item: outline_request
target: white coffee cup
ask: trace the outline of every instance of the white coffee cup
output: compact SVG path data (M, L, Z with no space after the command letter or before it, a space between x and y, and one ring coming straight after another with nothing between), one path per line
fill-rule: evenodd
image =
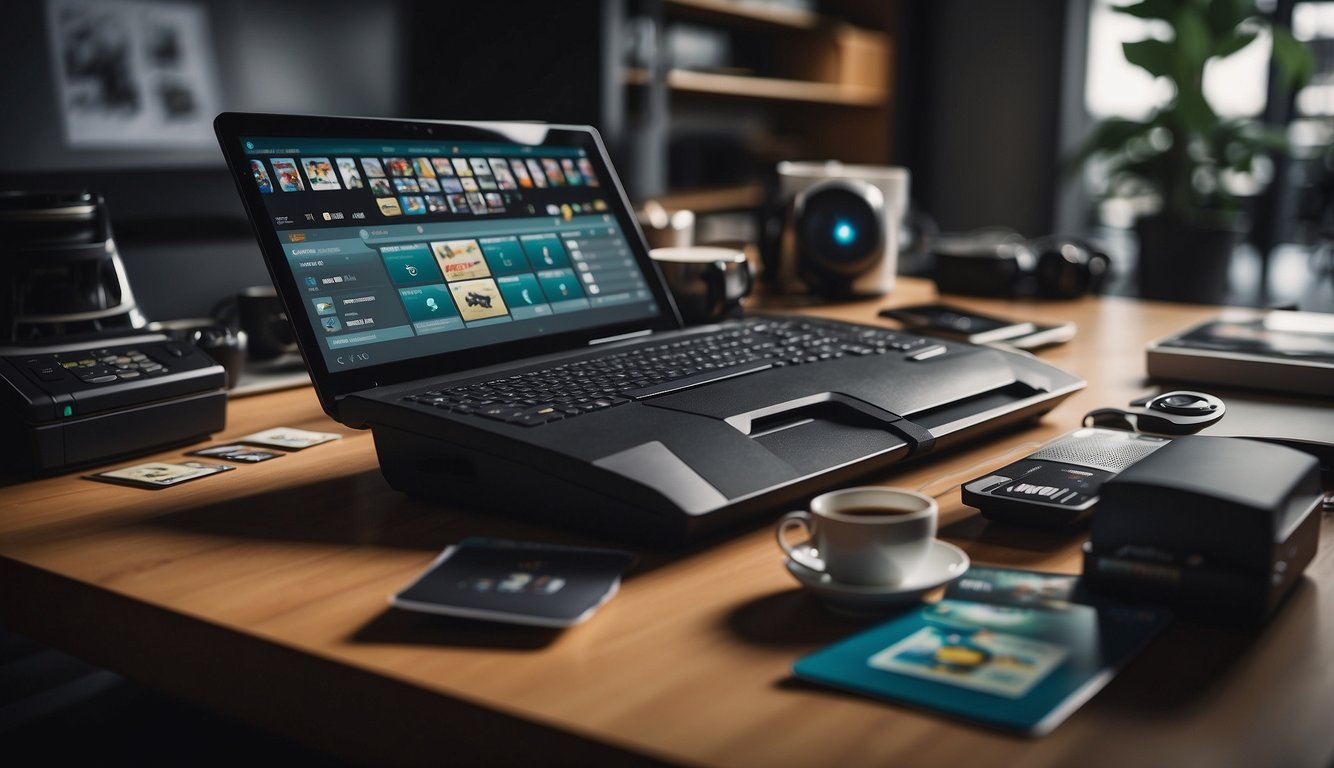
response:
M920 568L928 554L936 533L939 506L933 498L913 491L881 487L858 487L833 491L815 497L810 504L810 511L793 511L780 519L776 531L779 546L797 563L813 570L828 574L835 582L864 586L896 586ZM786 539L787 530L799 527L809 530L809 540L794 546Z

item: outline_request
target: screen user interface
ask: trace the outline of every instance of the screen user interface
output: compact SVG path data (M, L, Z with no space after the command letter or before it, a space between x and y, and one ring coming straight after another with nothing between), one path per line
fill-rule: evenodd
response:
M329 370L338 371L543 335L653 318L659 314L653 294L610 205L616 194L583 147L470 142L246 137L241 139L253 177L305 305L305 321L312 326Z

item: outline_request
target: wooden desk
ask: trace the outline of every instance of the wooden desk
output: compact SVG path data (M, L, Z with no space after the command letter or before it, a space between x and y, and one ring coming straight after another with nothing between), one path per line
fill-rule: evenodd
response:
M385 601L447 545L475 532L576 542L573 536L418 503L389 489L379 475L370 435L337 426L322 414L310 389L234 400L222 441L278 424L342 432L346 439L210 479L158 492L110 486L68 476L0 486L0 623L155 686L368 763L531 762L592 765L650 762L761 766L810 765L1327 765L1334 754L1334 562L1329 515L1322 522L1326 540L1304 583L1261 635L1179 624L1148 648L1113 684L1050 736L1039 740L1014 737L798 683L788 673L794 658L867 625L832 615L799 590L783 568L767 522L711 546L669 555L646 555L615 598L591 622L562 632L483 625L390 611ZM1056 303L965 301L980 310L1078 322L1079 338L1041 356L1086 377L1091 384L1034 427L878 477L878 481L911 488L992 459L1023 443L1048 439L1074 427L1085 410L1124 403L1145 389L1143 342L1213 313L1212 309L1106 298ZM942 536L966 549L977 562L1077 572L1081 535L1038 534L988 524L953 494L943 496ZM889 300L824 309L822 313L869 322L879 306L931 300L930 285L906 279Z

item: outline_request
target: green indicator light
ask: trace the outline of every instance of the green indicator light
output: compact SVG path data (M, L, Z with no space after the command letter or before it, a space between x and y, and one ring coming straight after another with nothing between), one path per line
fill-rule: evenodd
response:
M69 417L73 415L73 407L70 405L66 405L63 407L63 411L62 415L65 417Z

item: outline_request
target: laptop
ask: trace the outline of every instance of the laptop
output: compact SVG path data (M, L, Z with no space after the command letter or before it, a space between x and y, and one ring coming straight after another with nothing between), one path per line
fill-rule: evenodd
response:
M609 538L670 545L786 509L811 494L1008 425L1035 419L1085 384L1079 378L1025 354L910 335L888 329L801 317L754 317L684 328L597 132L592 127L527 123L482 123L223 113L215 121L216 132L325 412L346 426L371 429L384 478L394 489L452 506L492 509Z

